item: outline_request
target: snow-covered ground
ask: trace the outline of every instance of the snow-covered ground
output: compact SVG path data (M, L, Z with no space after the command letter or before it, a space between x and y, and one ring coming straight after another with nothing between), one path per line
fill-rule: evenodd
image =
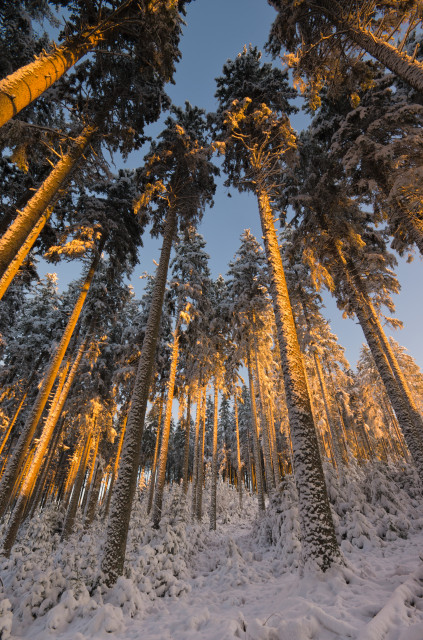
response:
M340 485L332 472L328 471L328 482L335 519L346 563L344 567L335 567L323 575L298 567L301 555L293 484L288 482L283 494L274 498L260 522L256 520L256 502L254 497L245 496L243 512L238 511L236 492L221 484L219 488L219 519L217 532L208 532L207 515L202 525L192 525L178 487L169 493L162 530L155 532L147 522L143 499L136 504L128 549L128 574L109 591L97 585L104 529L99 523L92 532L83 533L82 528L65 544L60 543L58 535L49 535L59 515L52 508L32 523L13 552L10 561L1 561L3 592L0 596L0 638L83 640L87 639L158 640L336 640L355 638L361 640L423 640L423 565L419 554L423 552L423 504L411 470L385 470L380 466L354 469ZM204 506L208 507L208 495L204 495Z

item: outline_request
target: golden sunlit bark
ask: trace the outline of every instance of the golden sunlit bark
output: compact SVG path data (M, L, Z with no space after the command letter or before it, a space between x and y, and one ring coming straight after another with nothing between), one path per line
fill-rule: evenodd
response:
M96 126L88 125L83 131L73 142L69 150L59 161L46 179L26 205L19 213L0 240L0 299L4 294L11 280L25 259L51 213L48 209L57 194L65 184L80 159L92 140L97 130Z
M252 424L251 424L253 444L253 451L255 467L255 479L257 491L259 510L264 512L265 508L264 494L263 487L263 478L260 454L259 436L258 431L254 384L253 380L251 360L250 347L248 344L247 349L247 365L249 381L249 385L251 408L251 416Z

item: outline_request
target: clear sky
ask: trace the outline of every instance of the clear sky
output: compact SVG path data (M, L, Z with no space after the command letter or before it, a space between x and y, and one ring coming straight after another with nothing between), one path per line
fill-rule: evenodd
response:
M222 68L227 59L235 57L249 42L263 50L275 12L264 0L196 0L187 6L187 24L181 44L182 59L178 65L174 84L167 87L168 94L176 105L183 105L186 100L209 111L216 110L214 78L221 74ZM249 228L257 238L262 238L256 201L252 195L240 194L232 189L230 198L221 178L218 186L214 207L207 211L198 231L204 235L211 258L210 266L214 277L225 275L228 265L239 245L239 238L245 228ZM400 295L395 297L398 318L404 321L404 330L392 332L396 340L406 347L423 370L423 342L420 335L423 328L423 300L419 284L423 279L423 265L417 256L411 265L400 260L398 272L402 290ZM364 338L360 327L353 320L344 320L329 295L325 295L326 315L346 352L346 356L354 368ZM146 236L145 245L140 254L140 264L135 271L132 283L137 295L141 294L142 284L139 278L143 271L154 272L153 259L158 260L160 243ZM299 131L307 125L307 119L302 113L292 119L293 126ZM142 163L143 152L133 153L126 166L135 167ZM54 267L61 282L69 281L69 267ZM147 131L151 136L160 132L160 124L155 124ZM40 274L54 269L42 266ZM76 269L71 278L78 277Z

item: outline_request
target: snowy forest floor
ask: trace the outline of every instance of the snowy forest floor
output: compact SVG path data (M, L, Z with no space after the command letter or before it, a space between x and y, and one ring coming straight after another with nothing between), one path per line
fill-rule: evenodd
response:
M264 516L258 519L255 497L245 495L243 511L239 511L237 493L221 482L218 493L219 515L217 532L208 532L207 515L201 525L191 523L179 486L168 492L161 530L155 532L148 523L143 496L137 498L127 550L127 574L110 591L98 586L99 564L105 531L100 521L88 533L79 527L68 542L61 543L58 534L50 535L61 516L55 507L47 509L30 523L12 553L10 560L1 559L0 608L0 638L84 640L88 639L157 640L338 640L352 638L363 640L423 640L423 564L420 555L423 551L423 502L413 471L409 468L385 467L379 463L349 470L346 478L339 481L329 467L326 471L334 517L346 564L333 568L323 575L300 567L301 548L293 482L288 478L283 491L272 497ZM203 503L207 510L208 495L206 490Z

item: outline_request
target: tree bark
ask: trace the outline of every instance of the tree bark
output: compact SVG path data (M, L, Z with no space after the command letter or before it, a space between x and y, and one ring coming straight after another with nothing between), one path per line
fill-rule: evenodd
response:
M16 218L2 237L0 241L0 298L4 295L5 291L33 245L49 216L51 212L48 208L52 201L68 179L93 138L97 130L96 126L88 125L74 141L70 149L59 161L46 179Z
M190 435L191 417L190 411L191 401L190 390L188 390L187 407L186 415L185 432L185 445L184 450L183 473L183 494L186 495L188 490L188 478L189 456Z
M171 359L169 377L167 388L167 396L163 429L159 462L158 478L157 479L153 512L153 527L157 529L160 523L162 512L163 497L166 473L166 469L172 412L172 408L177 367L179 356L179 340L180 316L178 312L177 322L173 334L173 343L171 353Z
M238 412L237 395L237 391L235 388L234 397L234 406L235 428L236 433L237 453L237 486L239 497L239 507L242 511L242 484L241 470L242 472L240 449L239 427Z
M66 540L72 532L73 527L78 507L79 501L87 466L92 440L92 428L87 435L85 445L76 476L70 501L67 510L63 526L62 536L62 540Z
M218 452L217 448L218 432L218 385L215 378L214 389L214 408L213 431L212 462L211 486L210 497L210 530L216 530L216 514L217 506L216 508L217 488L218 464Z
M157 269L154 290L134 388L124 441L118 476L113 493L106 541L102 565L107 585L111 586L123 572L125 554L132 504L136 489L138 464L146 410L158 336L169 262L172 245L177 223L176 211L174 207L170 207L167 216L159 265Z
M255 475L257 492L259 509L261 511L265 511L265 505L263 487L263 480L258 432L257 419L257 414L255 398L255 394L251 362L250 347L248 344L247 349L247 365L249 381L249 385L251 409L251 421L253 445L253 451L255 466Z
M49 366L32 409L26 421L12 457L0 482L0 517L3 515L10 493L20 468L26 455L28 447L34 434L48 399L66 351L81 313L82 309L99 262L104 241L102 240L83 284L78 298L59 344Z
M161 396L159 403L159 413L158 418L156 438L154 454L150 477L149 497L148 498L147 514L149 514L151 510L153 502L155 484L157 463L160 440L161 428L161 423L163 403L163 396Z
M304 559L315 561L324 572L335 562L342 560L337 541L324 479L318 444L301 352L299 346L285 277L268 194L262 186L257 191L260 215L266 255L270 274L270 287L275 315L292 441L294 464L294 475L299 497L299 510L302 528L303 552Z
M195 429L194 452L192 486L192 516L194 517L196 513L196 501L197 491L198 471L199 449L199 442L200 424L202 412L202 404L204 395L200 380L197 393Z
M203 391L203 397L200 424L201 422L201 435L199 439L198 466L196 492L196 518L200 523L202 519L202 499L204 476L204 460L205 438L206 408L206 397L207 385L205 385Z

